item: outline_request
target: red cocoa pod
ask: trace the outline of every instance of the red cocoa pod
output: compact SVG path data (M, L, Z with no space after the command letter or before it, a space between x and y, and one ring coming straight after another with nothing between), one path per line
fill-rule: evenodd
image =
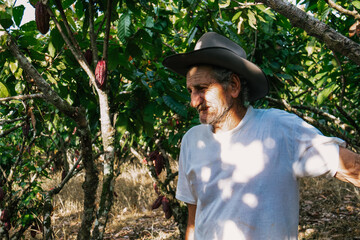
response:
M149 157L150 161L154 161L159 154L159 152L158 151L154 151L150 153Z
M152 210L159 208L162 204L163 196L158 196L158 198L156 199L152 205L152 209L151 207Z
M6 221L4 224L4 225L8 232L11 228L11 224L10 221Z
M5 192L1 186L0 189L0 201L2 201L3 200L5 196Z
M158 155L155 160L155 170L157 175L159 175L164 167L164 159L162 155Z
M97 86L101 89L105 84L106 79L107 75L107 65L105 60L101 60L99 61L98 62L95 71L95 78Z
M153 185L154 189L157 194L157 195L161 195L160 194L158 187L156 183L153 183Z
M7 209L3 209L1 213L0 221L1 220L3 222L7 222L9 219L9 213Z
M162 200L162 208L165 214L165 218L168 219L172 216L171 208L170 207L169 199L168 199L165 197L163 197Z
M40 0L36 3L35 8L35 19L37 27L37 28L42 34L46 34L49 30L49 23L50 17L48 13L45 5Z
M92 50L88 49L84 54L84 56L89 66L90 65L91 65L93 57L92 52Z

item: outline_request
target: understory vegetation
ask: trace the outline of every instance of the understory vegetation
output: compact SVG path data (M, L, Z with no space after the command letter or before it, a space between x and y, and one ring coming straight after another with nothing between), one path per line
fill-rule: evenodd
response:
M335 239L339 240L352 239L360 239L360 193L358 189L349 184L330 178L318 177L320 178L305 178L300 180L300 207L299 239ZM104 239L162 239L166 240L179 239L180 233L173 218L166 219L161 208L151 211L151 205L157 196L153 187L153 179L149 176L147 168L140 164L128 166L128 171L121 174L116 179L114 194L114 204L111 211L108 225ZM55 238L64 240L76 238L81 219L83 197L82 190L83 174L71 180L63 190L54 200L54 211L52 219L56 231ZM43 185L45 189L51 188L62 179L60 174L54 174L52 179L45 180ZM36 238L42 239L40 232ZM26 236L31 236L29 231Z

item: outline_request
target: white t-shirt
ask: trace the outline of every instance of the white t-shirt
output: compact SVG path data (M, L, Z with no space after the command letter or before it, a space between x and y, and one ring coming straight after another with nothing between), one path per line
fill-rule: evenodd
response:
M260 110L249 107L245 116L236 128L230 131L214 134L210 125L200 125L192 128L183 137L179 162L179 174L176 198L184 202L197 205L195 224L195 240L212 240L216 239L227 240L252 239L256 240L273 239L297 239L298 229L299 196L297 177L326 175L334 176L337 170L339 159L339 144L343 144L343 140L324 136L316 129L295 115L277 109Z

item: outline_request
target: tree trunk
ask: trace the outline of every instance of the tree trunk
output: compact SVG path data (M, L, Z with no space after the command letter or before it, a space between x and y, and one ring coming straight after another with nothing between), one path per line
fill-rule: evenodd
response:
M78 129L78 133L80 137L80 146L85 172L86 172L85 181L83 185L85 197L84 200L84 211L81 228L78 235L78 239L86 240L90 239L90 231L94 220L94 216L96 195L96 191L98 184L98 174L93 157L91 135L88 123L84 109L72 106L58 95L45 80L34 67L20 51L16 44L9 34L7 44L12 54L18 61L20 66L26 71L43 94L45 101L53 105L66 115L71 118L77 123Z

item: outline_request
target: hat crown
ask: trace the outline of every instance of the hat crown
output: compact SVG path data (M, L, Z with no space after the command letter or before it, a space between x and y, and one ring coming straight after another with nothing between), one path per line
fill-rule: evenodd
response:
M243 58L246 59L246 53L244 49L239 46L239 45L225 37L214 32L208 32L203 35L198 41L195 46L194 50L198 50L208 48L223 48L229 50Z

